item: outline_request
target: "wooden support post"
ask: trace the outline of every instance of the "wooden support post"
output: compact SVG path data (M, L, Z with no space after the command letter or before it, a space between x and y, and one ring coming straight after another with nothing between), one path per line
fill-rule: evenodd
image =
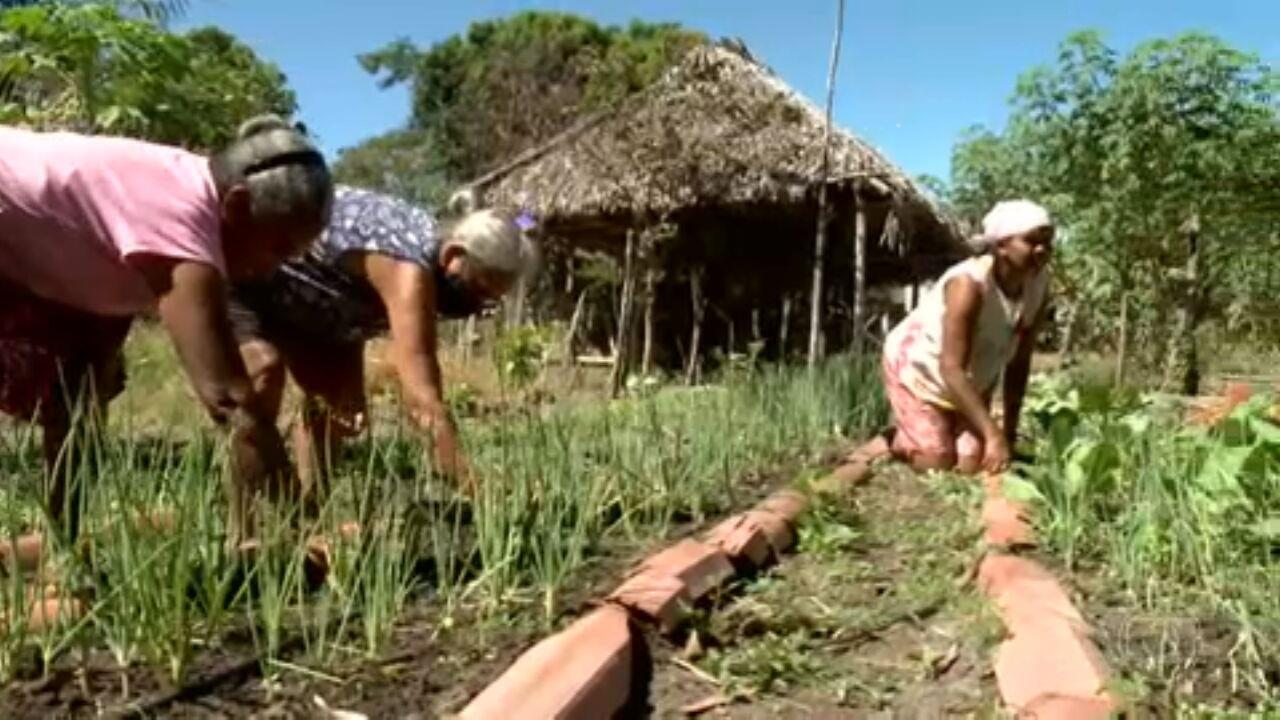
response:
M570 320L564 340L563 351L566 365L571 365L575 364L575 357L574 342L584 309L587 291L583 289L579 294L572 314Z
M821 356L824 283L824 263L828 222L828 214L826 206L826 186L824 182L819 191L818 214L818 226L813 255L808 354L808 365L812 368L816 365Z
M471 315L466 319L465 323L460 323L459 347L461 356L464 361L470 361L472 357L472 347L475 340L476 332L476 319L475 315Z
M1128 345L1128 307L1129 297L1127 292L1122 294L1119 324L1119 337L1117 351L1117 361L1115 371L1114 386L1119 387L1123 386L1126 372L1126 368Z
M1069 304L1064 321L1060 351L1061 360L1060 364L1064 367L1072 366L1074 359L1076 331L1079 309L1079 300L1069 300Z
M686 383L692 385L700 380L700 346L702 329L705 313L705 299L702 292L702 271L699 267L691 273L690 284L692 307L692 324L689 355L686 371Z
M791 296L787 296L782 299L781 317L779 333L779 358L785 361L789 353L789 325L792 306L792 300Z
M641 364L641 375L645 377L649 376L651 372L654 335L654 313L657 276L657 271L650 260L645 272L643 335L643 344Z
M1198 216L1193 216L1181 227L1186 236L1187 256L1185 269L1181 282L1179 306L1176 313L1175 326L1170 338L1169 350L1165 370L1165 387L1191 397L1198 394L1200 381L1195 333L1199 321L1201 301L1203 295L1200 285L1200 224Z
M513 328L517 328L523 326L525 318L525 310L527 291L526 279L520 276L517 280L512 293L513 297L510 309L511 313L508 319L508 327Z
M813 281L811 291L810 328L808 363L811 368L816 365L822 353L823 279L826 241L829 219L827 197L831 147L832 117L837 71L842 43L845 0L838 0L836 24L830 58L827 81L821 170L818 200L818 217L813 264Z
M866 217L864 202L854 190L854 214L855 218L853 243L854 247L854 284L852 352L856 355L862 355L865 346L866 318Z
M625 382L630 357L631 337L631 317L633 313L635 287L636 245L636 232L628 231L626 238L623 278L619 308L619 317L614 358L614 364L611 380L611 397L618 397Z

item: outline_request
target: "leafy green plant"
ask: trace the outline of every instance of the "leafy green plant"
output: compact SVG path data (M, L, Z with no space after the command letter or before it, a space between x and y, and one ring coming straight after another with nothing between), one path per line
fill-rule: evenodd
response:
M1184 611L1226 618L1239 632L1238 651L1231 656L1233 676L1240 685L1260 694L1269 684L1266 674L1280 668L1280 650L1270 638L1279 623L1267 587L1280 580L1273 560L1280 522L1274 509L1280 499L1280 429L1274 417L1275 398L1261 396L1239 406L1224 420L1211 428L1184 426L1177 414L1163 413L1153 398L1107 395L1057 382L1038 383L1028 402L1029 416L1035 418L1036 462L1018 470L1005 484L1020 499L1034 503L1041 535L1069 567L1099 563L1130 593L1157 612L1172 598L1192 599L1197 605Z
M521 389L529 385L540 375L551 340L548 329L531 326L520 326L506 331L498 339L493 347L494 362L503 381L516 389Z
M791 685L821 676L825 669L814 657L807 637L803 633L797 632L780 635L771 632L724 650L712 650L706 661L707 667L728 687L752 697L773 692L785 692Z

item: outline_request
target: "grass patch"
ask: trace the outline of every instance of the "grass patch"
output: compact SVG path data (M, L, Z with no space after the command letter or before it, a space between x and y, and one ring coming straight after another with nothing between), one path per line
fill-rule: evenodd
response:
M981 494L961 491L960 482L944 476L922 480L899 467L887 466L848 499L819 503L801 522L798 555L746 584L742 595L704 622L700 632L709 648L699 667L718 680L726 693L778 713L794 701L821 715L821 710L904 713L979 715L995 706L982 677L989 665L986 655L1003 632L995 613L976 594L957 589L956 581L975 558L977 533L972 520Z
M716 517L752 498L759 489L743 483L773 467L809 456L838 438L880 425L885 409L873 364L834 359L818 370L738 369L716 386L664 389L610 403L545 409L462 423L463 439L484 486L474 501L462 501L430 473L421 439L401 424L384 424L368 441L355 444L334 469L332 495L317 519L301 520L285 512L265 514L254 553L231 552L224 543L223 450L202 419L181 419L191 403L162 394L172 379L159 370L165 349L149 335L129 349L135 386L115 405L109 431L94 435L80 479L87 484L87 547L78 552L55 548L51 563L65 592L79 592L90 604L85 619L39 636L11 632L0 647L0 669L12 676L50 673L58 663L105 653L121 675L119 700L130 700L133 671L147 667L175 685L186 683L203 652L254 652L267 676L324 677L348 661L383 656L392 645L396 623L411 605L429 603L439 627L448 627L463 608L469 617L553 624L571 604L567 599L589 565L614 543L652 543L679 528ZM13 479L0 497L1 529L16 533L39 527L40 470L34 432L13 425L2 434L0 465ZM318 587L304 539L325 538L330 571ZM136 520L163 508L173 515L169 530ZM24 649L38 639L41 657L35 664ZM344 539L343 524L357 522L362 532Z

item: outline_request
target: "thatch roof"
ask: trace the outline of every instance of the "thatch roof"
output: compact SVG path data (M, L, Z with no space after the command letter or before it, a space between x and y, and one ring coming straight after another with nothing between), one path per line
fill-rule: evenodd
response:
M600 233L673 217L695 208L811 203L823 178L822 150L825 121L823 112L741 48L707 45L696 48L654 85L610 110L586 119L564 133L469 184L483 205L521 206L534 212L551 234ZM881 226L904 238L888 238L898 250L953 255L965 253L958 228L907 175L888 161L882 153L848 131L833 129L827 182L888 202L894 218Z

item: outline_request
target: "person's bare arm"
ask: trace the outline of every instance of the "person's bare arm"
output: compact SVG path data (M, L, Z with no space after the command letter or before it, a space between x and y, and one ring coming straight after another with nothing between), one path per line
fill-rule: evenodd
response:
M1047 314L1048 301L1046 298L1026 332L1021 335L1013 358L1005 369L1003 385L1003 411L1004 434L1011 449L1015 445L1020 416L1030 373L1031 362L1037 337Z
M981 306L981 289L977 283L967 277L956 277L949 281L944 289L946 310L944 316L943 338L940 365L941 375L960 413L982 436L985 445L983 463L986 470L996 472L1003 469L1009 458L1009 449L1004 437L968 373L973 332Z
M252 388L231 333L227 317L225 282L216 269L200 263L178 262L160 258L146 258L135 262L158 297L159 317L174 345L195 393L216 423L230 430L232 453L231 466L232 533L234 537L244 530L241 521L247 518L247 504L257 492L273 489L280 476L288 474L289 466L282 439L272 419L258 417L254 412Z
M379 295L387 310L390 328L390 359L399 379L406 410L412 421L432 437L437 471L468 482L467 468L461 453L455 426L444 402L442 373L439 365L434 277L429 270L416 264L373 253L365 253L360 260L360 268Z

